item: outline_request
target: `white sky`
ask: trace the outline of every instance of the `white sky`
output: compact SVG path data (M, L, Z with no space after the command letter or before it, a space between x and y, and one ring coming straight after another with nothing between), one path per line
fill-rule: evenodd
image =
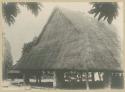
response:
M47 20L49 17L52 11L55 6L67 8L71 10L79 11L84 12L87 14L88 14L88 12L91 8L90 4L89 3L81 2L83 3L79 2L74 2L70 3L72 2L67 3L61 2L62 3L53 2L55 3L49 2L50 3L45 2L47 3L41 3L43 4L43 8L42 10L36 18L30 11L29 11L24 7L20 7L21 9L21 13L17 16L16 21L13 25L9 27L5 22L4 24L5 34L6 38L9 40L12 50L11 49L12 53L13 59L15 64L17 60L21 57L21 53L24 43L26 43L30 41L32 41L32 39L36 36L38 36L41 32L43 27L47 21ZM119 15L116 20L113 21L113 24L118 28L118 32L120 35L122 39L123 23L123 15L121 14L123 14L122 10L123 12L123 7L122 3L119 3Z

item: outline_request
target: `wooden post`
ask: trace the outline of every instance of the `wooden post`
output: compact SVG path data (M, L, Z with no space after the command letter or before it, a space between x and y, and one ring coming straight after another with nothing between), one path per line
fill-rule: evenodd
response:
M80 72L80 82L82 82L82 74L84 73Z
M124 88L124 76L122 72L121 74L121 80L122 84L121 82L121 88Z
M38 78L39 76L38 80L40 81L37 82L41 83L41 76L39 74Z
M62 71L57 71L55 72L56 82L56 87L58 88L62 88L64 83L64 72Z
M89 85L88 76L88 72L86 72L86 89L88 90L89 89Z
M99 79L101 82L101 72L98 72Z
M24 82L27 86L30 82L29 79L29 74L28 73L24 73Z
M56 82L56 72L54 70L53 74L54 80L53 85L54 89L57 85Z
M38 83L38 76L36 74L36 83Z
M107 88L111 88L111 73L109 72L104 72L104 79L105 87Z
M36 71L36 84L38 84L38 73Z
M41 83L41 73L42 72L38 71L38 83Z
M94 72L91 72L92 76L92 82L96 81L95 80Z

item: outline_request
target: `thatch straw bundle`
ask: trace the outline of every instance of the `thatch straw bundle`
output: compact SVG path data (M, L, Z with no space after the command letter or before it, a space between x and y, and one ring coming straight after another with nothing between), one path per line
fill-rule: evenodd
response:
M55 8L50 18L44 28L38 39L37 44L33 47L29 53L24 55L15 66L15 69L23 70L27 69L28 70L79 70L88 71L86 70L95 71L101 71L105 70L114 71L121 71L121 68L120 63L121 65L120 45L117 34L116 33L112 26L104 23L99 22L83 13L71 11L63 9L61 9Z

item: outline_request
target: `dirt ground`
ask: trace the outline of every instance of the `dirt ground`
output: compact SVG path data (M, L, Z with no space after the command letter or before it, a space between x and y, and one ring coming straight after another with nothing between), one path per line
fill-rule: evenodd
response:
M25 92L29 91L32 92L30 91L35 92L37 91L38 92L38 91L43 92L56 92L54 91L59 92L125 92L125 89L112 89L108 88L104 89L60 89L52 87L48 87L50 88L46 87L34 86L30 86L22 85L20 86L12 85L12 81L8 80L8 81L5 82L5 81L1 83L0 88L0 92L5 92L3 91L7 92L5 91L9 92L7 91L11 92L12 90L12 92L16 91L17 92L17 91L21 92L24 91L22 92L27 91ZM14 81L17 82L17 80ZM21 79L20 82L22 81ZM48 80L51 81L53 80ZM46 81L45 79L44 81Z

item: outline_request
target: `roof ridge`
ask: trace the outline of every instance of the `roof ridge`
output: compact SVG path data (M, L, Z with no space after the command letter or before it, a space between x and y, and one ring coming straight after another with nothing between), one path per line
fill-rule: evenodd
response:
M68 10L65 8L56 6L56 8L55 6L51 14L50 15L49 19L48 20L44 26L42 30L43 30L38 37L37 42L36 40L36 44L34 44L34 46L38 44L39 42L39 41L44 33L45 30L48 24L49 23L56 12L60 12L70 23L71 24L72 24L77 31L79 30L75 27L75 26L73 22L66 16L63 10ZM70 9L70 11L71 11L71 10Z
M55 7L50 15L50 17L48 19L41 32L40 35L39 35L35 45L36 45L40 42L39 41L44 33L46 28L48 24L51 20L58 8L59 7Z
M63 11L60 11L60 12L63 16L64 17L68 20L71 25L73 25L77 32L79 31L79 30L71 20L71 19L68 18Z

